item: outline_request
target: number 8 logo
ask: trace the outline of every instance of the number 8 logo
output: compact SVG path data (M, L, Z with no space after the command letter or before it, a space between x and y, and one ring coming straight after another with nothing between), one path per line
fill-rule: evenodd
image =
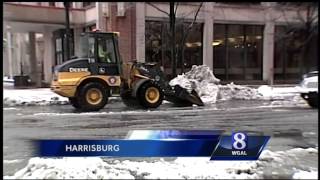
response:
M241 132L233 134L233 148L238 150L242 150L242 149L246 148L246 140L247 136L243 133L239 133Z

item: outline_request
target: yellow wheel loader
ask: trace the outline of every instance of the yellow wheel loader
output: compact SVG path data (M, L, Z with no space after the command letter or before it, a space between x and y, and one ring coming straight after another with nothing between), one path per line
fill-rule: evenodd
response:
M51 87L52 91L62 96L69 98L70 104L80 111L97 111L103 108L108 103L108 97L112 96L114 91L120 90L120 95L124 103L129 106L139 106L145 108L156 108L161 105L164 99L172 102L178 105L188 106L194 104L201 106L204 104L194 90L190 93L185 89L177 85L173 87L170 86L159 66L155 63L139 63L136 61L126 63L122 63L120 56L118 45L118 33L94 32L88 32L81 35L80 41L81 53L79 57L67 61L62 64L55 67Z

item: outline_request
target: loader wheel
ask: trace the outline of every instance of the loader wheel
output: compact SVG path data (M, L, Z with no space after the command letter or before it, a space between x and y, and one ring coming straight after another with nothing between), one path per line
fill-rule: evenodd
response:
M137 96L141 106L142 106L146 108L156 108L162 104L163 98L163 93L160 87L156 84L152 82L147 82L140 87L138 92L138 96Z
M101 109L106 105L108 101L108 97L106 87L99 83L95 82L91 82L86 84L79 90L78 100L80 108L83 111L97 111Z
M77 98L73 97L70 97L69 100L70 103L74 108L79 109L80 108Z

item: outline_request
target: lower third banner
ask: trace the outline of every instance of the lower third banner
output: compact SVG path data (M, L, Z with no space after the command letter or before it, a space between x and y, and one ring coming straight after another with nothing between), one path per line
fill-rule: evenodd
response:
M38 150L36 154L37 156L46 157L77 157L96 156L119 157L211 157L211 160L257 160L261 152L266 145L270 137L266 136L248 136L244 133L237 133L236 135L228 136L221 135L223 131L193 130L194 131L184 130L136 130L128 133L127 139L95 140L39 140L35 142Z

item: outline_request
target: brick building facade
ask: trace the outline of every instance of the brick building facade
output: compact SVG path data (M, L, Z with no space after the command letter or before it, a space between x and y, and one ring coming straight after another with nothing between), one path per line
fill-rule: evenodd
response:
M228 81L241 81L245 83L269 83L273 81L297 83L302 73L313 70L317 70L318 48L318 38L317 29L312 33L310 50L308 54L308 59L304 58L300 49L290 47L303 42L298 38L279 38L283 32L285 36L291 35L287 30L288 23L295 26L301 25L297 11L306 20L307 11L296 6L289 6L273 2L235 3L211 2L204 2L191 33L184 44L177 46L185 46L184 60L178 59L178 68L177 72L181 72L182 63L188 69L194 64L204 64L210 67L219 78ZM160 10L169 12L169 3L161 2L146 3L142 2L72 2L70 13L70 20L73 33L73 46L75 55L79 53L79 38L81 33L96 28L106 31L120 32L119 45L122 60L126 62L135 59L141 62L157 61L163 65L166 73L170 73L170 59L168 55L170 42L166 32L168 25L168 15ZM52 67L62 62L60 56L59 47L64 45L63 33L56 33L64 29L65 22L64 7L62 2L49 3L45 2L9 2L4 4L4 38L15 42L7 43L10 47L3 50L9 62L4 62L4 75L17 75L21 71L19 67L12 68L22 61L29 62L24 64L30 64L32 57L37 58L38 64L33 71L42 73L44 82L50 82L52 73ZM193 19L196 11L199 6L199 2L179 3L177 10L177 19L184 19L184 24L177 25L177 38L182 34ZM35 44L29 44L27 36L36 38L36 42L42 41L44 48L37 49L35 54L31 55L25 50L16 49L12 44L22 43L27 45L31 48L38 48ZM312 26L318 23L317 9L313 18ZM20 53L19 57L25 57L25 59L14 56L15 52ZM44 56L35 56L42 51ZM14 38L18 33L21 38ZM292 43L289 47L287 42ZM20 43L19 39L24 39Z

